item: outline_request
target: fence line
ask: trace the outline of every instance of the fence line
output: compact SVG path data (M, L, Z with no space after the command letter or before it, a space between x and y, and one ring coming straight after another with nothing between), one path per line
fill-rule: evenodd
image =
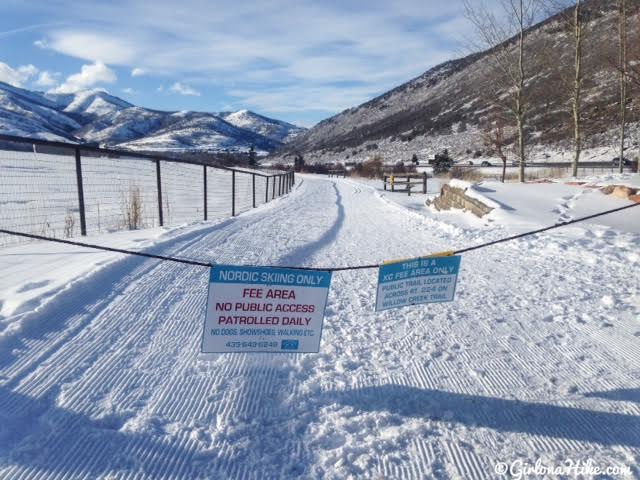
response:
M135 256L139 256L184 264L209 268L215 266L215 262L196 259L191 259L154 254L87 243L42 236L4 229L0 228L0 233L17 237L72 245L91 249L121 253ZM491 246L524 238L607 215L637 207L640 207L640 203L634 203L629 205L608 210L562 222L538 229L472 246L426 256L421 258L426 258L434 256L444 256L459 255ZM377 263L349 266L309 267L294 265L241 265L249 267L280 268L315 271L332 272L363 270L378 268L383 265Z
M288 193L295 183L294 171L271 172L267 173L257 170L209 165L205 163L155 155L4 135L0 135L0 228L58 238L69 238L122 230L146 228L225 218L236 215ZM3 236L0 240L0 246L27 241Z

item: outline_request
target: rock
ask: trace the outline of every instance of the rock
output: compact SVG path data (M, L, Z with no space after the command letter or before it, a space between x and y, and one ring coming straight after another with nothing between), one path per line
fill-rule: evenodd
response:
M452 208L463 209L461 210L469 211L478 217L482 217L492 211L493 209L476 199L470 197L465 194L465 189L455 187L445 184L442 188L440 196L435 198L432 204L439 211L444 210L448 210Z
M626 199L627 199L632 195L636 194L636 190L626 186L615 186L612 192L611 191L611 195L617 198Z
M628 197L629 200L636 203L640 203L640 195L632 195Z

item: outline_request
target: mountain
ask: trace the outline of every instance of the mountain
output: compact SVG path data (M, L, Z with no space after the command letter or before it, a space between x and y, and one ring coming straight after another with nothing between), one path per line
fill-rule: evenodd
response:
M245 110L234 112L213 113L199 112L170 112L147 109L132 104L101 90L87 90L72 94L59 94L34 92L0 82L0 133L21 136L65 141L97 143L104 146L154 151L246 151L253 145L258 152L272 152L306 129Z
M307 162L339 162L362 161L376 153L389 160L409 160L415 153L422 161L446 147L457 160L478 151L484 154L491 154L484 141L489 126L500 115L506 123L507 142L512 145L516 138L513 117L496 106L511 93L505 88L500 89L495 65L490 50L438 65L416 78L374 99L321 122L272 154L275 161L292 161L295 155L302 154ZM566 148L571 145L573 132L571 112L571 98L573 59L572 29L563 23L559 14L536 25L527 32L526 58L532 60L527 69L534 73L528 84L529 90L526 133L533 148L540 153L549 148ZM615 0L588 0L584 5L584 14L590 21L585 33L583 99L583 132L585 147L614 145L619 111L618 75L614 67L617 56L617 13ZM628 2L630 13L630 38L638 38L638 0ZM628 112L631 131L637 130L638 108L630 102ZM511 54L515 53L515 43L513 39L505 43ZM630 99L640 92L631 84Z
M257 151L272 151L283 145L281 141L266 137L247 128L238 127L213 114L190 112L178 112L164 118L164 125L143 137L121 144L123 147L132 149L177 151L184 150L235 150L240 144L245 150L253 145Z
M286 122L271 119L247 110L241 110L237 112L221 112L219 116L236 127L247 129L263 136L282 143L287 143L305 131L305 128L299 127Z

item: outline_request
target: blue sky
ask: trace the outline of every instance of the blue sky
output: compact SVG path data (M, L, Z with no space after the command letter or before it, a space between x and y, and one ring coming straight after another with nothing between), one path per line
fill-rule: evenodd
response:
M85 88L102 88L137 105L164 110L189 110L212 111L250 109L269 116L308 126L347 108L355 106L416 76L438 63L464 54L461 39L470 28L465 19L462 0L439 1L431 0L308 1L302 0L219 1L215 0L113 0L109 1L31 0L2 0L0 11L0 80L26 88L47 91L69 92Z

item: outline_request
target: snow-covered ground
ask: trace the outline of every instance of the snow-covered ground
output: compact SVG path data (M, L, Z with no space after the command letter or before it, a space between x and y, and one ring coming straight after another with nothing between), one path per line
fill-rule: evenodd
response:
M374 313L376 270L334 273L320 354L202 355L199 350L209 274L205 268L120 256L82 276L35 308L24 303L17 326L0 335L0 478L36 478L495 478L498 462L562 466L567 460L591 462L599 468L629 467L632 476L640 477L640 316L638 207L616 215L465 254L455 302ZM626 204L595 191L563 184L508 185L486 182L475 189L501 206L479 221L462 212L436 213L424 206L425 195L392 194L352 180L301 176L295 190L286 197L222 223L196 225L155 240L151 252L225 263L325 266L353 265L414 256L472 245L530 227ZM0 289L1 302L11 301L22 287L55 276L61 257L67 270L77 263L92 263L101 253L62 252L49 245L35 245L14 264L13 285ZM7 266L13 249L0 250L0 262ZM50 265L32 273L29 269L38 262ZM147 243L156 233L138 232ZM122 244L136 240L123 235Z

